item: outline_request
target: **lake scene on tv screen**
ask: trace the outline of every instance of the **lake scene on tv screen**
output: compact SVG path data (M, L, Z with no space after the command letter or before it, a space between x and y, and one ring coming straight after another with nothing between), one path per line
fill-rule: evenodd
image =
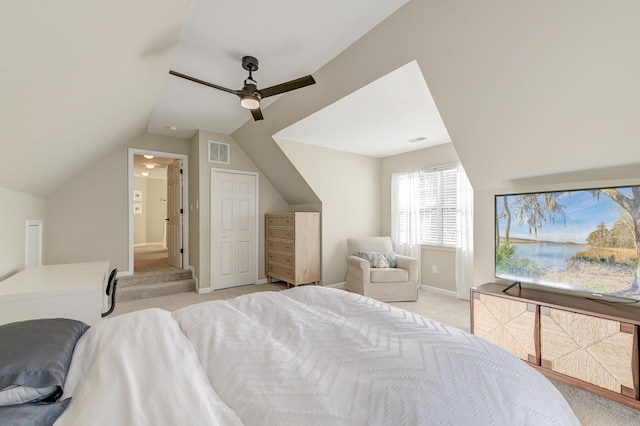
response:
M516 281L546 285L604 295L640 300L638 261L640 234L640 186L500 195L495 196L496 227L495 277Z

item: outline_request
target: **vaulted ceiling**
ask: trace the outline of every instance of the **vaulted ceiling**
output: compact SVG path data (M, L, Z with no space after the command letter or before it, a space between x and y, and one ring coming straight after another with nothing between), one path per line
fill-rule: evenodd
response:
M36 195L43 196L118 146L127 143L146 131L189 139L198 128L229 134L251 118L249 112L241 108L235 96L170 76L168 72L173 69L231 88L240 88L246 75L240 64L241 57L248 54L259 58L261 68L253 75L263 88L314 72L408 1L406 0L355 0L347 2L332 0L311 4L287 0L262 1L250 0L241 2L204 0L86 2L75 0L40 2L28 0L6 5L0 17L0 44L3 54L0 70L0 186Z
M241 144L256 136L265 139L315 113L415 60L475 188L486 188L591 179L616 179L636 176L640 162L639 125L640 55L636 55L640 31L640 2L628 0L611 3L594 0L518 2L499 0L448 2L433 0L362 0L307 3L283 0L238 2L203 0L86 2L75 0L44 2L27 0L6 5L0 17L0 45L3 55L0 65L0 186L42 197L114 149L149 131L187 138L197 128L232 134ZM302 103L300 95L284 95L264 110L265 121L258 126L238 105L236 97L172 77L167 72L174 68L220 85L238 89L246 75L240 67L240 58L248 53L261 59L256 78L262 88L310 73L317 77L318 84L298 91L312 98ZM177 126L176 134L167 128Z

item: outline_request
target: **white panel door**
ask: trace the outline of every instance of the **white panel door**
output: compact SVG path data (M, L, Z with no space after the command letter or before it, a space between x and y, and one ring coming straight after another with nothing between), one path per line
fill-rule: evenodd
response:
M256 175L233 172L225 172L213 170L211 180L211 262L211 289L219 289L250 284L254 284L257 279L257 242Z
M182 160L175 159L168 167L167 172L167 234L168 264L179 268L183 268L183 223L182 192L183 188L182 173Z

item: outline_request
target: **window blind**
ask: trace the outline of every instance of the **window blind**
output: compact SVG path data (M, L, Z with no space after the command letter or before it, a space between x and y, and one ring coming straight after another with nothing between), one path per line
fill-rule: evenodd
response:
M419 244L452 247L456 247L458 231L457 216L457 168L455 165L440 168L420 170L417 196L419 200ZM408 211L404 208L405 200L412 196L409 173L403 173L399 176L397 189L400 202L398 212L397 223L400 239L409 234L406 228L408 221L407 215Z

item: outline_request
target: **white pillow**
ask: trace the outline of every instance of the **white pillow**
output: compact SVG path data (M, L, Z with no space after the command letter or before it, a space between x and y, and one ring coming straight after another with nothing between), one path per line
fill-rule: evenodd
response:
M389 268L389 265L384 255L381 254L376 257L374 261L373 266L375 268Z
M30 402L37 402L42 399L43 399L57 391L58 386L54 385L41 388L35 388L27 386L14 385L1 390L0 391L0 406L17 405Z

